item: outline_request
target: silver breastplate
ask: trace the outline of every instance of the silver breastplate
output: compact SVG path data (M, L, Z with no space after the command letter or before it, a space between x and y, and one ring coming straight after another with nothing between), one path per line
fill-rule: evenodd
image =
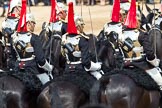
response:
M67 55L67 59L70 61L74 61L72 62L77 61L79 61L81 57L81 52L78 45L80 40L80 37L78 36L74 36L76 37L67 37L66 39L66 43L70 43L72 46L74 50L71 55L70 53L69 55L69 52L67 52L66 57Z
M30 42L32 35L30 33L22 34L21 34L16 33L12 35L13 43L15 49L17 53L17 57L18 55L19 59L28 58L32 57L34 51L33 47L32 47Z
M124 40L129 37L132 41L137 41L138 40L139 32L138 30L132 30L128 31L123 31L123 38Z
M62 22L60 21L58 21L54 23L50 23L49 27L48 27L50 31L55 32L53 31L57 32L61 32L62 26Z
M11 19L7 18L6 20L2 22L2 27L3 29L7 28L11 28L12 31L15 31L16 27L18 23L18 19Z

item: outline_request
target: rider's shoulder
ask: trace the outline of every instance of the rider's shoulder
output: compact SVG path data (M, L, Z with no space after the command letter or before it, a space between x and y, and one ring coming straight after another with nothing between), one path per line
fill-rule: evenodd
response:
M83 34L85 33L80 33L79 35L84 38L87 39L89 39L89 35Z
M61 22L67 24L67 21L63 20L59 20L59 22Z

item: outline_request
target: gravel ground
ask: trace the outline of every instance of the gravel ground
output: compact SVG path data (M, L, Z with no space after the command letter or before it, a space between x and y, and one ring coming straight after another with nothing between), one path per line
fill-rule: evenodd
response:
M77 14L81 15L81 12L86 25L85 26L85 32L88 33L92 33L96 35L98 35L98 34L103 27L104 24L110 21L111 17L111 15L112 5L105 5L103 6L99 5L91 6L87 6L83 5L85 6L75 6L74 8L74 12ZM48 22L50 17L51 7L49 6L42 6L41 5L37 6L30 7L31 9L31 11L34 15L36 19L36 22L35 33L39 34L41 30L42 23L44 22ZM0 17L0 26L1 28L1 24L4 19L4 17ZM160 8L160 4L156 4L155 7L158 8ZM146 15L147 13L145 7L143 11ZM154 7L154 5L148 5L152 8ZM0 9L0 12L2 12L2 9Z

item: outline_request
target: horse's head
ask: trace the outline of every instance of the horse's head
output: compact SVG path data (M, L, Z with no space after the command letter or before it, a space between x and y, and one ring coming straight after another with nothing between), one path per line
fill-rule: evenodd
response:
M162 60L162 54L161 56L162 52L162 48L161 50L162 45L161 41L162 43L162 34L160 29L155 27L156 28L152 28L149 32L149 39L152 44L153 47L157 57L158 58L161 60Z
M63 57L61 53L61 36L60 32L57 32L55 26L56 28L56 24L52 23L48 24L44 23L42 27L42 30L39 36L40 36L40 39L43 46L42 46L47 60L51 62L50 63L56 67L56 68L60 68L60 59L64 61L64 59L62 59Z
M115 47L114 43L110 42L110 40L106 39L105 40L99 41L98 46L98 51L97 49L98 54L98 58L102 61L103 65L109 68L110 67L115 68L116 67L115 64L115 55L114 57L115 52L115 48L114 45ZM113 42L115 41L114 38L115 37L110 37Z
M103 30L100 32L98 36L97 36L99 41L102 41L108 39L109 41L113 41L111 42L116 45L115 42L117 40L122 38L122 24L119 22L109 22L111 23L106 23L104 26Z
M118 48L118 40L119 36L118 33L117 33L113 31L112 31L107 35L107 39L108 39L111 44L112 42L112 44L115 49Z
M111 34L109 33L113 31L117 33L118 33L119 36L119 38L122 33L122 24L119 22L111 22L104 25L104 34L106 35Z

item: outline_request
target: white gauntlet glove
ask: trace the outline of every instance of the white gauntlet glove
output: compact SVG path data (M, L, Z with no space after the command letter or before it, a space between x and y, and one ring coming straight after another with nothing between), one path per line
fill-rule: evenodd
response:
M156 67L158 67L160 62L160 60L155 57L156 58L152 60L148 60L147 58L145 59L152 65Z
M95 63L91 61L91 65L89 69L88 69L85 67L84 67L86 71L96 71L101 69L101 62L97 62Z
M91 65L89 69L88 69L85 67L84 67L86 71L90 71L90 74L96 78L98 81L102 76L102 74L104 74L102 70L101 69L101 63L99 62L95 63L91 61Z
M42 66L38 65L39 67L44 69L46 71L52 72L53 68L53 66L46 61L44 65Z

